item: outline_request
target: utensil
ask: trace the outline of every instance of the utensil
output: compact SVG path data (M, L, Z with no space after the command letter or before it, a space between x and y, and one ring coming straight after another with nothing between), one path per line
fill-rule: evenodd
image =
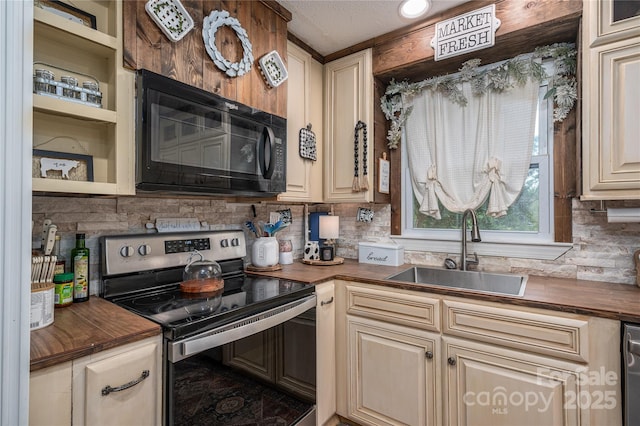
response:
M41 243L41 249L44 250L49 228L52 223L52 219L45 219L43 222L42 234Z
M260 237L260 236L253 222L249 221L247 221L246 220L245 225L251 232L253 232L256 237Z
M53 249L55 241L55 237L57 230L57 226L54 224L52 224L48 227L46 239L44 246L44 254L46 255L50 255Z

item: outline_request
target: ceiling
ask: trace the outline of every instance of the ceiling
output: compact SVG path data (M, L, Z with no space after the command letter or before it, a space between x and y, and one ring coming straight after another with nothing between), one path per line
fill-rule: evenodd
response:
M292 19L288 24L288 31L323 56L327 55L406 26L412 25L416 22L437 14L468 1L466 0L431 0L431 6L427 14L415 20L410 20L399 16L398 9L402 0L277 0L280 4L292 13Z

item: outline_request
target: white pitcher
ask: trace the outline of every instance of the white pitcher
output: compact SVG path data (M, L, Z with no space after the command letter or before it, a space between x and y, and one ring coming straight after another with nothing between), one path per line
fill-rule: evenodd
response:
M252 265L259 267L268 267L277 265L279 258L279 245L276 237L262 237L256 239L252 247Z

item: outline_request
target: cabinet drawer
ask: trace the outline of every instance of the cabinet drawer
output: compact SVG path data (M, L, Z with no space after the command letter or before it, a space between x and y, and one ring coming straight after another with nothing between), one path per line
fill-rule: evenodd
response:
M440 313L439 300L430 298L417 293L411 293L400 290L380 290L362 286L347 285L347 313L358 316L371 318L427 330L440 331Z
M443 300L443 333L500 345L582 362L588 362L588 321L584 319L550 315L522 310L502 309L494 306L473 304L448 300Z

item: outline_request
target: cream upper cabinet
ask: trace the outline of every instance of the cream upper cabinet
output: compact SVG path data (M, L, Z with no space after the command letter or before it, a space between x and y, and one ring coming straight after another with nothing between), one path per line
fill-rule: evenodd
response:
M70 20L44 8L34 7L34 76L37 69L53 72L55 85L40 81L33 94L33 147L35 151L32 165L33 191L93 194L135 194L134 135L134 73L122 68L122 1L81 1L76 7L96 17L96 29ZM85 82L97 82L102 96L100 108L93 97L96 93L83 93L69 90L60 85L62 77L73 77L79 87L84 87ZM49 161L42 162L41 158L57 160L58 166L52 168Z
M547 425L552 426L621 424L620 323L613 320L425 293L352 282L336 281L336 347L337 413L362 425L431 424L492 426L499 425Z
M367 49L325 64L324 131L324 202L372 202L374 193L373 170L374 143L373 130L373 92L372 53L371 49ZM356 157L358 162L358 175L360 179L364 178L368 183L368 191L356 191L352 190L354 179ZM366 126L368 143L364 144L364 130L358 131L358 142L357 156L354 142L356 130L356 125L361 120Z
M586 200L629 199L640 199L640 144L637 139L640 132L640 68L640 15L635 15L638 11L637 2L617 1L600 1L584 0L583 22L584 27L582 52L583 74L582 160L583 170L583 193L581 198Z
M287 184L285 193L279 194L278 200L285 201L322 202L323 127L322 106L323 93L322 64L313 59L311 55L291 42L287 43L287 66L289 76L287 82ZM300 157L300 130L305 129L311 124L311 131L315 134L316 150L316 160Z

